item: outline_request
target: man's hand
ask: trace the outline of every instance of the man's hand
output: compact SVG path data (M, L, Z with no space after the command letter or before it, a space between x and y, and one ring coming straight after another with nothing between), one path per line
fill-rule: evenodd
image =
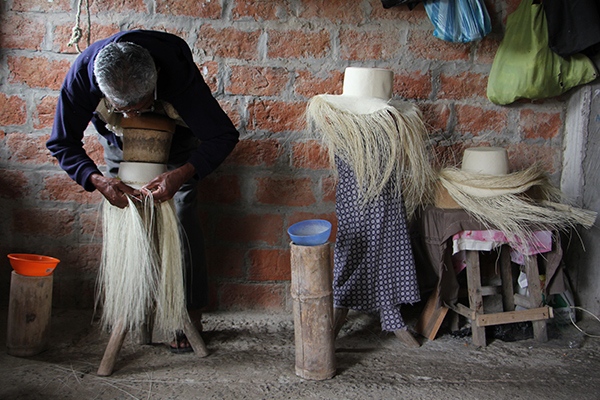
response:
M145 185L141 190L146 195L152 195L155 202L163 202L171 199L184 183L194 176L195 172L195 168L189 163L183 164L183 166L171 171L166 172L158 176Z
M90 181L96 188L112 205L121 208L128 206L128 201L126 197L126 193L135 197L139 197L140 191L132 188L118 179L104 176L100 174L92 174L89 178Z

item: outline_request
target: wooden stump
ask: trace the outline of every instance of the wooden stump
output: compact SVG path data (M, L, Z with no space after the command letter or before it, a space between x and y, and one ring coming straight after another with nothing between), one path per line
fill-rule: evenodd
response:
M305 379L320 380L332 378L336 373L334 340L333 297L330 257L330 243L318 246L299 246L291 243L291 294L293 299L296 361L295 369L297 375Z
M12 270L11 278L7 333L7 353L14 356L32 356L40 353L48 348L52 302L53 274L41 277L19 275Z

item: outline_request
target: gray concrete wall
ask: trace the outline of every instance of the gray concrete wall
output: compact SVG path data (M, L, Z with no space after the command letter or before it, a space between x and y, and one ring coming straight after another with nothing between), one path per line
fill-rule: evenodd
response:
M573 94L568 105L565 138L564 162L561 186L562 190L579 206L589 210L600 212L600 82L596 81L592 84L583 87ZM600 245L600 231L598 223L589 230L580 230L578 238L575 234L570 239L567 254L565 258L568 276L574 288L576 304L596 315L600 315ZM586 312L581 317L590 316Z

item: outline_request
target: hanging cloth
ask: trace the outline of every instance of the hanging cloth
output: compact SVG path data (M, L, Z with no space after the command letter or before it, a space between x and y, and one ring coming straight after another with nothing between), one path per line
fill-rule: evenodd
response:
M596 54L600 49L600 5L598 0L544 0L543 6L548 26L548 31L549 47L558 55L565 57L578 53L583 53L589 56Z
M576 54L567 58L563 58L553 52L548 45L548 30L542 4L534 4L532 0L523 0L515 12L508 16L505 36L500 45L493 62L488 81L487 92L488 99L496 104L503 105L509 104L520 98L537 99L557 96L576 86L590 82L598 76L595 67L589 58L582 54Z

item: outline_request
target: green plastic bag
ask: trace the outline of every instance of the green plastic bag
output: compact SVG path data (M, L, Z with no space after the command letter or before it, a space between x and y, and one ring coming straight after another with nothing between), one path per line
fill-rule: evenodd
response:
M505 36L500 45L494 59L488 81L487 92L488 99L495 104L504 105L509 104L520 98L538 99L557 96L576 86L590 82L597 77L597 71L592 61L587 57L581 54L577 54L563 58L553 52L548 45L548 35L546 19L542 4L533 4L533 0L523 0L515 12L508 16Z

